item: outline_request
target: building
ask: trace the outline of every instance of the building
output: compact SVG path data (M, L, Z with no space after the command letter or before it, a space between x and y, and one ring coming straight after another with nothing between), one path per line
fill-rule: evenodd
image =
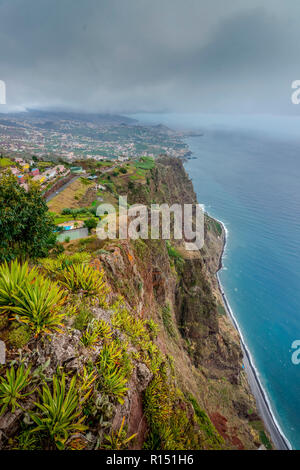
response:
M25 181L25 176L23 175L17 175L19 184L26 182Z
M57 173L57 172L56 168L53 168L48 170L43 173L43 177L44 175L46 179L51 179L55 177Z

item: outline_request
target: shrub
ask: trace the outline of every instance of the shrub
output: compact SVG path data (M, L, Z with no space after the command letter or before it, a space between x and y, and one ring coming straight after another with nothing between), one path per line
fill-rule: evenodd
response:
M119 403L123 404L124 400L123 398L128 390L126 386L127 382L124 371L120 368L112 366L104 370L103 369L100 385L101 390L106 394L113 397L117 399Z
M197 401L193 396L194 395L189 394L188 398L193 407L196 416L196 420L199 427L204 437L203 442L205 447L217 449L221 449L224 442L223 438L219 434L207 415L205 411L201 409Z
M179 252L171 245L169 241L166 241L166 245L169 257L174 263L175 267L179 270L177 271L182 271L184 264L184 260Z
M159 330L159 326L152 320L154 319L150 319L146 321L146 322L148 329L149 330L152 337L155 338L157 337Z
M125 420L125 416L124 416L120 427L118 431L112 431L109 436L107 433L104 437L106 443L104 443L103 447L104 449L113 450L126 450L128 447L129 442L133 439L134 439L137 434L137 433L134 434L129 437L127 437L127 433L124 427Z
M47 271L54 274L59 274L59 272L66 268L75 264L89 263L91 259L91 255L87 252L81 251L83 252L78 252L71 255L67 255L63 253L58 255L57 258L46 258L38 260L40 265Z
M60 312L61 307L65 301L64 295L57 285L49 280L40 276L36 279L34 284L26 284L23 288L19 288L17 294L13 296L14 306L10 308L14 315L16 317L22 322L26 324L35 332L36 336L42 333L44 334L53 331L59 331L64 314Z
M83 431L87 428L83 423L84 417L80 417L81 413L81 404L76 386L76 376L73 376L67 391L66 388L66 377L63 373L60 379L56 374L53 378L52 391L45 382L41 392L39 392L41 401L34 404L39 408L37 412L31 414L32 419L37 425L31 432L47 432L54 441L58 449L64 449L65 443L71 433Z
M99 387L104 393L117 399L122 405L124 402L123 396L127 393L128 388L126 386L127 382L125 369L121 365L123 358L123 350L113 341L110 343L105 345L101 351L96 365L100 376Z
M107 288L106 284L104 280L104 272L96 270L89 265L81 264L75 264L68 268L64 269L62 273L63 279L61 283L67 288L73 292L80 290L84 291L85 295L91 295L100 294L105 295L107 292Z
M98 221L94 218L90 218L84 221L84 225L87 229L88 228L89 233L91 233L91 230L96 228L98 223Z
M38 273L36 269L29 270L26 262L22 265L15 261L10 266L5 262L0 268L0 311L5 312L9 311L22 322L28 325L37 335L41 333L47 333L53 330L57 330L64 315L57 313L64 302L63 296L63 292L58 289L57 285L46 279Z
M145 327L146 322L139 317L135 317L129 313L125 306L122 302L116 302L114 306L114 312L112 318L112 325L117 328L123 331L132 338L133 343L135 343L141 338L148 340L150 339L149 335Z
M19 256L28 256L32 258L47 256L48 251L54 246L56 237L53 231L55 227L51 216L48 212L48 208L45 200L40 190L40 186L34 182L29 182L27 191L18 183L18 179L13 175L5 174L0 175L0 224L1 228L0 249L0 259L1 261L14 259Z
M86 346L92 346L96 343L101 339L111 339L112 333L110 328L108 324L103 320L100 320L92 319L87 326L86 330L83 334L81 340L82 343Z
M23 391L30 383L30 367L27 369L25 369L23 364L15 371L14 366L12 366L6 370L6 374L4 377L0 377L0 401L1 409L0 416L4 413L9 406L13 414L15 411L16 407L21 407L20 401L24 399L33 392L24 393Z
M61 214L64 215L70 215L74 212L71 211L73 210L69 208L64 208L63 210L62 208Z
M5 261L0 267L0 309L9 311L11 306L15 306L15 301L14 296L18 294L19 290L27 284L32 283L38 274L36 269L34 268L30 270L27 262L21 264L16 260L9 264Z
M110 343L105 345L101 351L97 362L97 366L100 373L104 373L105 369L106 369L119 363L122 357L122 350L114 340Z

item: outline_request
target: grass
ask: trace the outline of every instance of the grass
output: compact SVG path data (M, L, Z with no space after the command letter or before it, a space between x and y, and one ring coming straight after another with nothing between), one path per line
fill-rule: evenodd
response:
M6 158L2 157L4 158L0 158L0 167L5 168L13 165L13 163L10 159Z
M272 450L272 446L270 441L267 436L264 430L264 427L262 421L251 421L250 423L253 428L259 433L259 437L261 442L266 448L268 450Z
M223 305L219 304L218 303L217 310L219 315L226 315L226 311Z
M219 434L216 429L211 422L205 411L201 409L198 403L195 398L190 394L188 398L192 405L196 416L197 423L199 426L204 437L204 444L208 447L214 449L219 449L223 447L224 441L222 437Z
M169 305L165 305L162 309L162 316L163 324L165 329L169 335L169 336L174 338L176 334L175 333L172 316L170 307Z
M141 169L146 170L150 170L154 168L155 166L155 162L153 158L149 157L141 157L140 160L134 163L135 167Z
M83 197L87 191L93 184L93 183L87 185L85 180L84 182L79 178L68 186L65 190L61 192L51 200L48 204L49 210L56 213L61 213L61 210L67 207L70 208L79 208L79 202Z

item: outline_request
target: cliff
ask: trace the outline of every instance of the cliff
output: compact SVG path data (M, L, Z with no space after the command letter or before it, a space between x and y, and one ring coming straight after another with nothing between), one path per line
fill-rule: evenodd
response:
M10 363L19 365L21 360L30 371L35 390L14 410L7 408L0 418L0 435L2 448L69 448L92 449L98 448L169 449L256 449L262 444L269 444L242 366L242 354L238 335L226 314L216 278L224 245L224 234L222 226L212 218L205 216L205 245L199 252L186 252L183 242L176 240L114 240L100 241L94 236L87 239L64 244L65 252L59 257L54 254L47 260L41 260L38 268L42 274L70 290L61 310L63 317L61 331L53 331L42 337L30 334L22 344L12 341L12 332L21 327L17 319L2 321L0 334L7 347L6 363L0 371L3 377ZM116 188L119 193L128 194L128 203L197 203L194 190L180 160L164 157L157 160L155 167L149 170L146 183ZM42 391L45 382L54 386L53 375L61 381L64 374L69 388L73 377L77 377L74 392L84 427L54 436L47 427L38 438L33 425L43 418L36 410L36 403L43 403ZM69 275L78 253L80 262L104 276L106 289L95 292L80 284L71 289Z

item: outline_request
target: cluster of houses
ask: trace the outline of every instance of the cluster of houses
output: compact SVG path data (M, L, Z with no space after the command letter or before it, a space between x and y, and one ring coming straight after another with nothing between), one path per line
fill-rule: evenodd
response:
M18 178L19 183L25 187L27 187L26 182L27 176L31 177L33 181L37 181L43 184L46 182L50 181L58 176L65 176L69 174L70 170L63 165L57 165L54 167L48 169L41 173L39 169L34 167L34 161L27 162L20 158L16 158L14 162L18 165L10 167L10 171Z

